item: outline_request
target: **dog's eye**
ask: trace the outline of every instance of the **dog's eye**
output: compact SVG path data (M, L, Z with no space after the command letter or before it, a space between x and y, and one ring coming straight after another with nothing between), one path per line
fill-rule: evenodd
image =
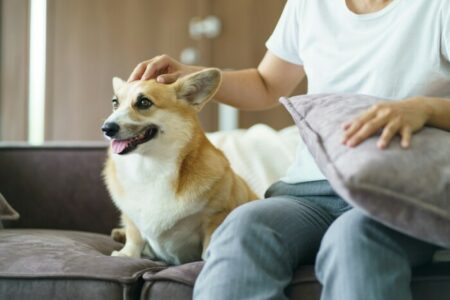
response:
M112 100L113 109L115 109L119 106L119 102L117 98L115 97L113 97Z
M149 99L145 97L139 97L137 102L136 103L136 107L139 109L146 109L150 108L153 104L153 102Z

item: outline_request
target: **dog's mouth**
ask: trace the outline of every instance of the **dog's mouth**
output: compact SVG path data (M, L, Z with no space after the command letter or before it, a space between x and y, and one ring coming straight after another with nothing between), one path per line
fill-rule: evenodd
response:
M136 149L139 145L147 142L153 139L157 135L158 131L158 127L154 125L151 125L142 133L131 138L125 139L113 139L111 142L111 147L114 153L122 155L130 152Z

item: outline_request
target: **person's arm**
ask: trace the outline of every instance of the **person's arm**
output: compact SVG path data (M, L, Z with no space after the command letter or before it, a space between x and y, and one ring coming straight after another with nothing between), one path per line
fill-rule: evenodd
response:
M223 83L221 88L216 95L216 99L221 102L244 110L255 110L271 108L278 105L278 99L282 96L288 96L304 78L305 74L302 66L292 64L281 59L270 52L267 52L257 69L250 69L238 71L231 71L223 72Z
M381 136L378 142L378 147L382 149L387 147L391 140L396 134L400 134L402 138L401 143L402 147L407 148L410 146L412 134L418 131L427 125L442 129L450 132L450 99L427 97L414 97L402 101L392 102L386 102L375 105L357 118L344 125L344 137L342 143L350 147L355 147L369 137L375 134L378 130L383 129Z
M428 118L427 125L428 125L445 130L450 132L450 99L441 98L421 97L420 100L423 101L423 104L429 107L430 113L429 120Z
M257 68L234 71L222 71L223 79L220 88L215 96L216 100L243 110L259 110L271 108L277 105L279 97L289 95L305 76L303 67L285 61L268 51L265 56ZM135 68L128 81L141 80L147 80L155 78L158 82L170 84L177 80L179 77L197 71L201 70L205 67L192 66L184 65L166 55L162 55L141 63Z

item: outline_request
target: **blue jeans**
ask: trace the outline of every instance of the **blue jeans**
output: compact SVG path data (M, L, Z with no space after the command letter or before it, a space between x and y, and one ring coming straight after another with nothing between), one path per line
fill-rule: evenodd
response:
M251 299L259 300L270 299L288 299L284 291L292 279L294 271L302 265L315 263L317 277L323 286L322 300L412 300L410 288L411 268L430 261L437 247L397 232L368 218L357 209L353 209L333 191L326 180L306 183L290 184L278 182L271 186L266 193L266 199L255 201L241 206L234 210L219 227L213 235L208 251L206 263L196 282L194 290L194 299L214 300Z

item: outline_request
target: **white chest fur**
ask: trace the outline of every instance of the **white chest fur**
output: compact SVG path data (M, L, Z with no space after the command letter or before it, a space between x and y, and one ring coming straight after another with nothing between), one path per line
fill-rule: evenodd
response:
M123 196L113 195L115 203L135 224L139 229L142 235L147 241L156 257L170 263L178 264L188 260L200 259L201 250L201 219L198 215L204 205L197 201L193 202L176 195L173 184L178 174L177 165L173 162L158 161L135 154L124 156L114 156L117 178L124 190Z

